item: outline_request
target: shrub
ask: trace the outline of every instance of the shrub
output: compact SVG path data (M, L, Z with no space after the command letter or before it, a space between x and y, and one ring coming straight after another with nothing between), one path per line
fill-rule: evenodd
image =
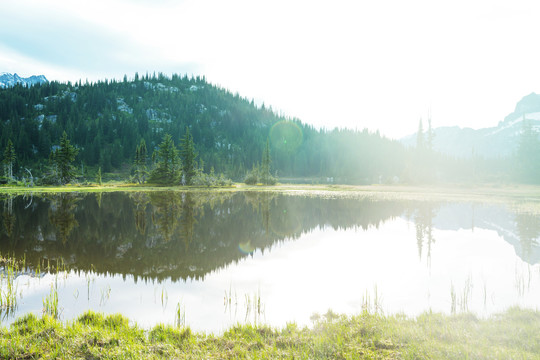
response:
M245 178L244 179L244 183L250 185L256 185L258 182L258 177L256 172L254 171L250 171L252 172L247 173Z
M199 171L192 180L192 184L195 186L205 186L209 187L214 186L232 186L232 180L226 177L222 174L216 176L212 170L209 175Z

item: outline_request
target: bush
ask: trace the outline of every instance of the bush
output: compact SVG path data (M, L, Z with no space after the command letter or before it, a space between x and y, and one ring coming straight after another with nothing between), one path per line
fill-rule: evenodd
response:
M276 185L277 181L277 178L270 175L269 175L267 179L267 184L265 185Z
M256 170L252 170L251 172L247 173L244 179L244 183L248 185L255 185L260 182L264 184L265 185L276 185L277 181L277 178L272 176L273 175L268 175L266 179L265 179L262 177L258 175L258 171Z
M217 175L219 176L214 175L213 170L209 175L199 171L192 180L192 184L195 186L205 186L209 187L214 186L232 186L232 180L227 178L223 174Z
M244 179L244 183L250 185L256 185L258 182L258 177L256 172L254 171L252 171L248 173Z

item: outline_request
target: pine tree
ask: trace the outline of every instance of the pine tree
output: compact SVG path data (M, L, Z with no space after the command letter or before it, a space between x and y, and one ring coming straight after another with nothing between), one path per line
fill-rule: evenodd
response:
M177 148L175 146L170 134L165 134L162 141L159 145L157 150L153 153L152 157L156 164L154 169L150 175L149 182L161 184L178 184L180 181L180 161Z
M260 174L261 180L263 184L267 185L271 184L275 184L275 180L271 175L271 165L270 148L268 138L266 144L264 151L263 152Z
M424 140L423 128L422 119L420 119L417 134L417 144L416 148L418 151L423 150L425 145Z
M144 139L142 139L136 149L135 162L134 160L135 170L135 178L139 184L146 182L147 168L146 164L147 162L147 149L146 144Z
M434 144L433 143L435 135L432 128L431 118L431 114L428 118L428 127L426 137L426 147L429 152L433 152L434 149L433 148Z
M9 139L6 147L4 153L3 160L5 172L5 175L8 179L13 180L13 166L15 162L16 158L16 155L12 141Z
M60 144L58 148L52 151L51 156L52 161L55 167L57 178L57 182L61 184L66 184L72 180L76 175L75 168L72 164L79 151L77 148L70 144L70 140L68 139L65 130L60 140Z
M192 181L196 174L195 161L196 156L197 158L197 153L194 145L193 138L189 130L189 127L186 126L186 131L184 136L181 141L181 148L180 153L182 161L182 170L186 185L191 185Z
M425 182L430 176L429 170L427 164L426 140L424 136L424 131L423 126L422 119L420 119L418 127L417 135L417 139L415 152L414 159L414 174L412 174L413 180L417 182Z
M101 187L102 183L102 178L101 167L99 167L98 170L96 177L96 181Z
M537 164L537 155L540 150L540 143L538 140L538 135L531 125L530 121L524 118L522 125L522 130L517 151L517 165L519 168L519 174L520 180L529 183L536 183L540 181L540 176Z

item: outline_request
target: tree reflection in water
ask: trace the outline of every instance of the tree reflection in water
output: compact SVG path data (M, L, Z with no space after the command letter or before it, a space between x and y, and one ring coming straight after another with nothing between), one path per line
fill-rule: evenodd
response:
M79 225L77 220L75 218L75 212L77 208L78 195L73 193L64 193L60 194L50 196L49 219L50 223L54 225L63 244L66 243L71 232Z
M11 253L37 268L40 259L64 259L69 269L126 275L131 275L136 279L202 279L210 272L236 262L257 250L263 252L280 242L295 239L318 228L349 229L366 229L378 226L387 220L402 216L414 222L419 258L425 257L429 266L435 241L434 229L441 228L436 219L441 209L449 208L448 204L428 201L413 201L361 198L329 198L283 194L268 192L195 192L158 191L146 193L54 194L34 198L29 207L29 201L22 198L5 196L1 199L3 220L0 235L0 253ZM510 215L520 240L518 253L525 261L536 262L540 224L537 215L519 213ZM497 223L493 218L483 221L481 212L473 211L468 224L482 224Z

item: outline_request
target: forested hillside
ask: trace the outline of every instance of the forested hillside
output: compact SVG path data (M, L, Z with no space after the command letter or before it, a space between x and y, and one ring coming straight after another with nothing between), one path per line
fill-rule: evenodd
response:
M138 77L131 80L71 84L52 82L30 87L16 86L0 90L0 114L1 128L0 143L4 149L9 139L13 142L17 158L14 174L22 175L22 167L31 167L38 173L44 170L50 153L58 144L64 130L72 144L79 148L76 165L81 168L96 169L99 165L105 173L131 167L138 142L144 139L151 154L165 134L171 134L177 145L189 125L200 158L206 171L212 168L238 180L259 161L267 139L271 141L272 173L288 177L332 177L350 181L373 181L374 177L399 175L403 162L402 155L389 158L388 154L400 154L401 145L366 131L338 130L318 130L297 120L279 116L270 109L210 84L203 78L174 75L170 78L160 75Z
M433 134L426 130L415 148L407 148L397 141L390 140L367 130L333 129L317 129L298 120L276 114L272 109L208 83L205 78L174 75L170 77L160 74L140 76L136 73L133 79L124 77L123 81L106 80L95 83L69 83L49 82L28 87L21 85L0 89L0 141L6 165L6 150L12 141L14 153L11 174L16 178L26 177L28 168L38 178L48 171L51 154L58 149L63 132L78 150L75 162L78 180L93 179L99 167L104 174L113 172L126 179L133 174L137 146L144 140L148 149L148 169L152 168L152 155L166 134L170 134L177 146L189 127L197 153L196 166L207 172L223 173L234 180L242 180L248 171L260 163L267 141L270 145L271 163L270 172L281 179L305 179L324 182L353 183L458 181L511 180L517 168L512 159L485 160L478 158L457 160L433 151Z

